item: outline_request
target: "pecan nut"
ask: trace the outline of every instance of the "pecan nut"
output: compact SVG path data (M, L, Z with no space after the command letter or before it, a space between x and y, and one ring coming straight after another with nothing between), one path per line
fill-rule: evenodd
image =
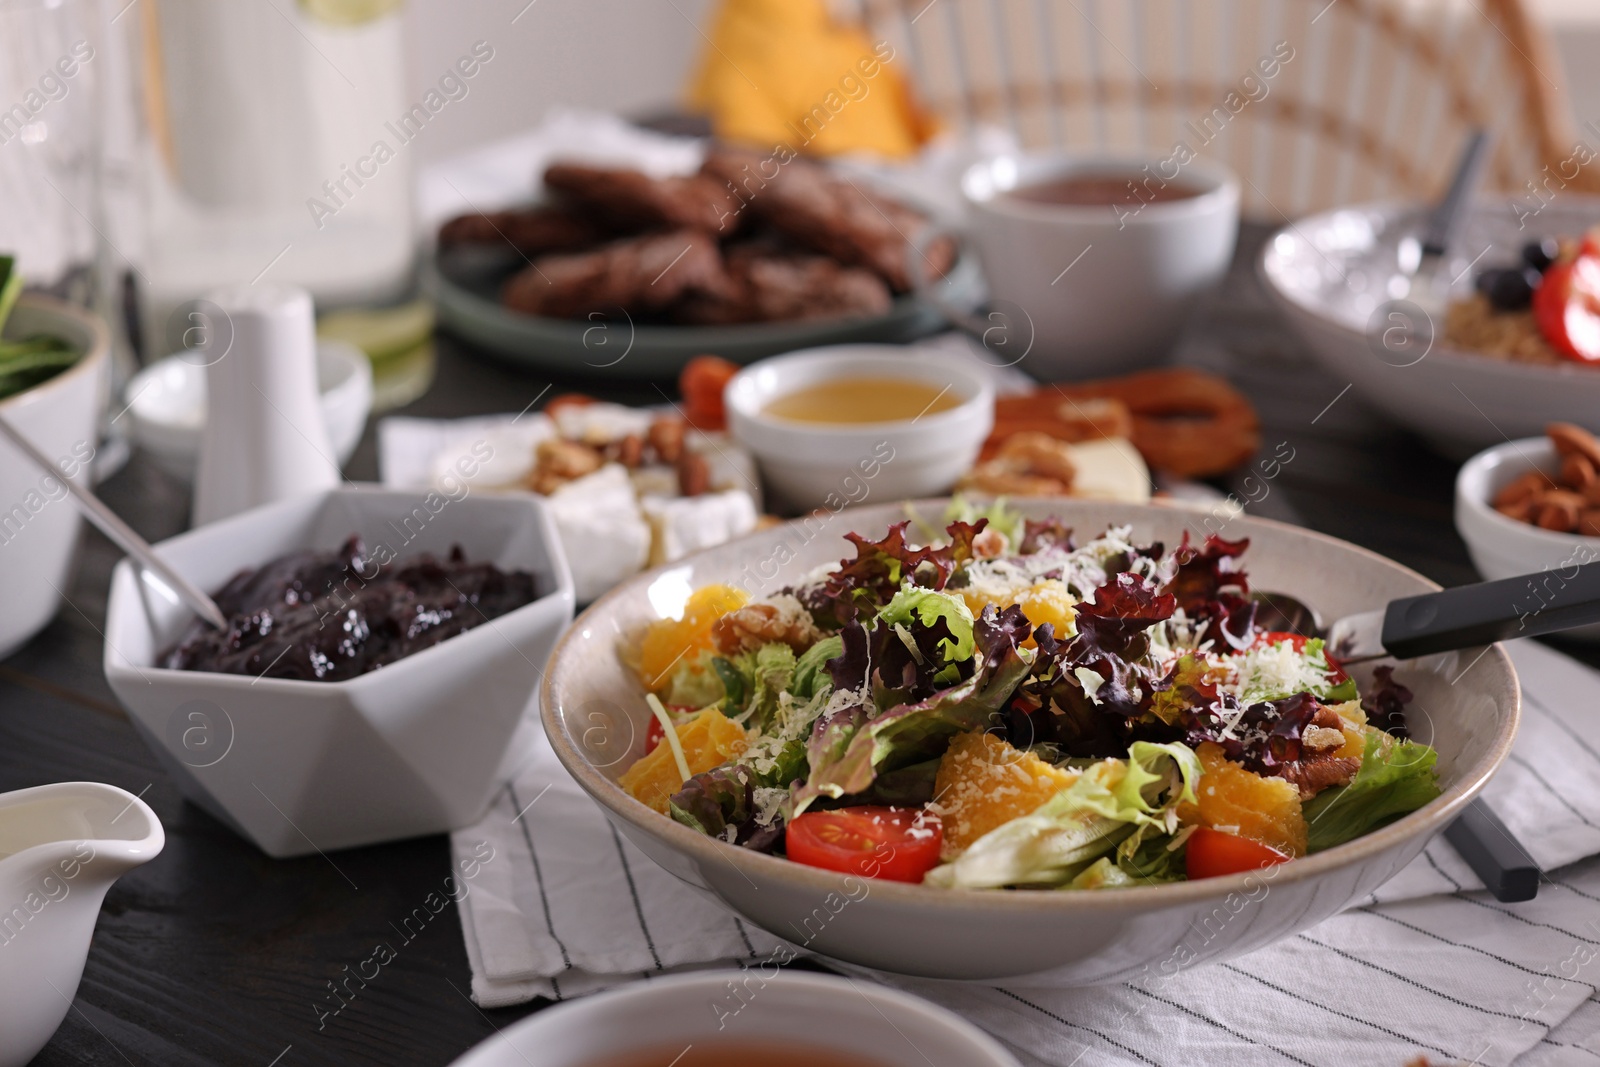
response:
M1571 532L1577 529L1580 516L1586 505L1583 495L1568 490L1555 489L1546 491L1535 498L1532 515L1534 523L1542 528L1558 532Z
M1563 458L1574 454L1584 456L1595 468L1600 469L1600 441L1591 433L1581 427L1568 423L1552 423L1546 427L1546 433L1557 452Z
M671 417L663 417L652 422L647 432L647 442L657 454L662 462L673 464L677 463L684 451L685 424L679 419Z
M676 465L680 493L685 497L694 497L705 494L710 488L710 468L704 456L685 447L678 455Z

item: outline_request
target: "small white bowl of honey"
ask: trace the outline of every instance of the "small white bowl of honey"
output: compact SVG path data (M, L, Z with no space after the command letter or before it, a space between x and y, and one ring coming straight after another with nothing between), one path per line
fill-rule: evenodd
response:
M993 424L994 390L981 365L949 355L893 345L851 344L804 350L753 363L728 383L725 400L732 436L756 457L770 495L782 509L798 512L821 508L836 511L871 500L878 502L942 495L972 466Z

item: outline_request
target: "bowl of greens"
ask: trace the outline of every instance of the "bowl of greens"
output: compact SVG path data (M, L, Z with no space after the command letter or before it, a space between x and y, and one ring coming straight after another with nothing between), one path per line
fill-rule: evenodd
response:
M98 444L98 420L105 407L108 387L109 335L102 321L81 308L47 296L21 292L22 280L11 258L0 256L0 415L56 463L56 472L42 472L7 444L0 440L0 589L5 589L6 609L0 616L0 658L11 654L53 619L66 586L80 524L79 512L69 499L63 478L87 485Z
M1343 668L1316 639L1267 627L1251 592L1288 593L1333 618L1436 588L1420 575L1359 547L1302 529L1243 516L1221 524L1166 506L1034 498L1009 508L936 501L849 509L766 530L625 582L581 614L553 652L539 704L555 753L622 832L662 866L762 927L826 957L892 972L960 980L1035 978L1058 985L1123 981L1237 955L1300 932L1364 897L1405 865L1458 814L1508 755L1519 711L1516 675L1500 648Z

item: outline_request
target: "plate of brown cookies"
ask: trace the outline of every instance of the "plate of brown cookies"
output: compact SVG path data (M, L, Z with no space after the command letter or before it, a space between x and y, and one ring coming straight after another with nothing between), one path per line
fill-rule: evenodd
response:
M693 355L710 351L739 363L798 348L846 342L907 342L942 328L940 312L913 296L909 257L921 256L923 273L959 291L978 286L977 271L961 260L956 243L936 231L927 214L847 174L810 160L713 145L695 173L658 177L633 169L556 161L545 170L543 199L525 208L464 214L445 222L423 272L443 327L510 362L566 373L620 373L639 378L670 377Z

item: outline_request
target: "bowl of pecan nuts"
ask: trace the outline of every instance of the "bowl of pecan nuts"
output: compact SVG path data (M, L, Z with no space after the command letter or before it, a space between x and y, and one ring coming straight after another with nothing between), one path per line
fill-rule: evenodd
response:
M1600 438L1571 423L1551 423L1544 436L1510 441L1476 454L1459 471L1455 494L1455 523L1477 569L1485 579L1494 580L1542 571L1555 572L1555 580L1572 577L1575 566L1600 559ZM1572 636L1600 639L1600 626L1572 632Z

